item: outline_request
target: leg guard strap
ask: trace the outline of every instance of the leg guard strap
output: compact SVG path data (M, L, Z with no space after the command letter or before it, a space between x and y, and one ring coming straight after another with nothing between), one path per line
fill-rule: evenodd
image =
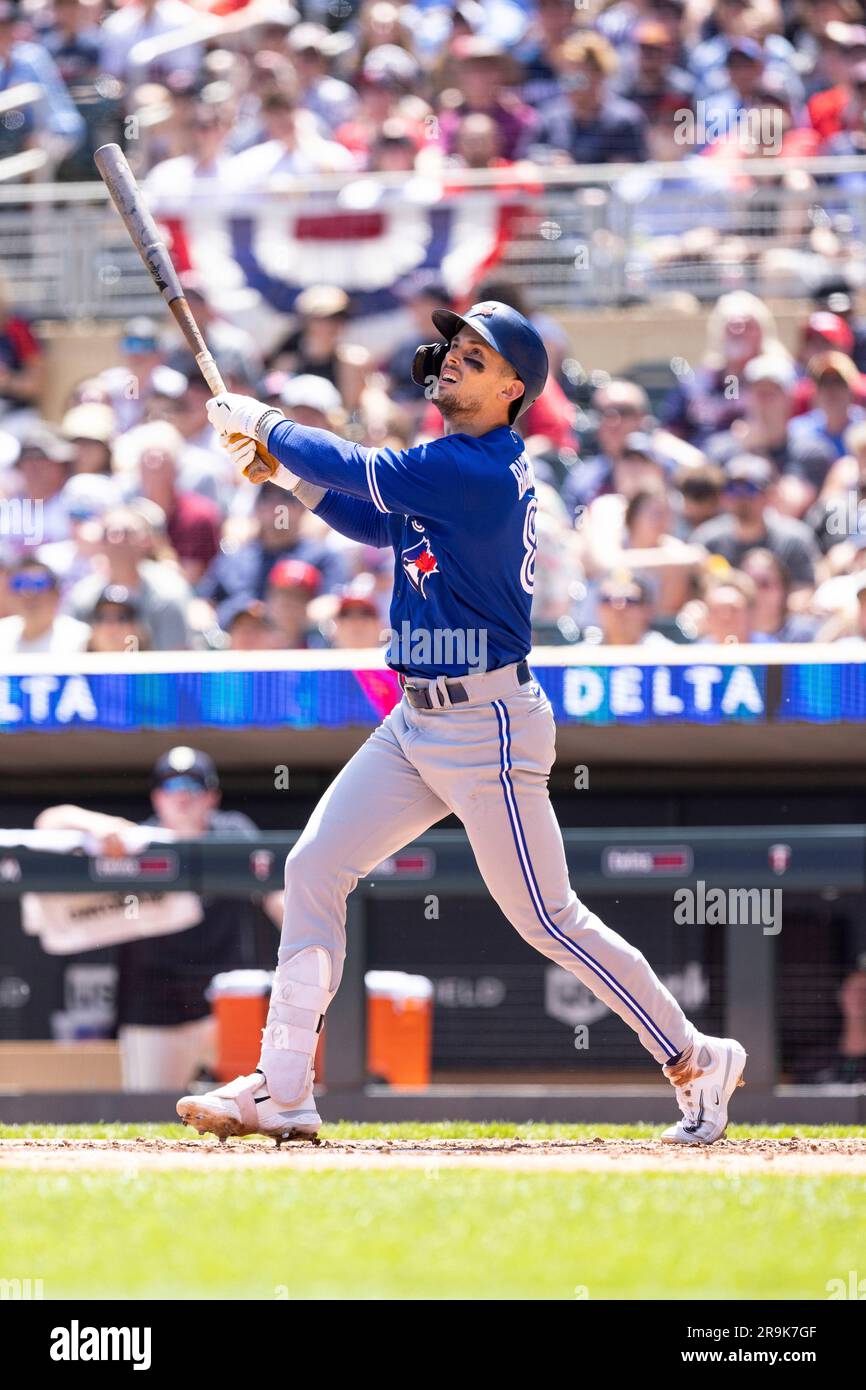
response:
M307 947L279 966L275 974L266 1026L263 1031L260 1067L266 1076L270 1095L281 1105L291 1109L301 1103L311 1090L313 1079L313 1062L321 1020L333 996L330 990L331 962L328 952L323 947Z

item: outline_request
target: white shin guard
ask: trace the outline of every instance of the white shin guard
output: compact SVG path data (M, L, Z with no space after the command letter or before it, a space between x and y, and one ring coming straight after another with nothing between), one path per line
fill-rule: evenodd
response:
M323 1017L334 995L330 990L332 971L330 957L324 947L307 947L277 967L266 1025L263 1031L260 1070L264 1072L272 1099L289 1109L299 1105L310 1092L313 1080L313 1062Z

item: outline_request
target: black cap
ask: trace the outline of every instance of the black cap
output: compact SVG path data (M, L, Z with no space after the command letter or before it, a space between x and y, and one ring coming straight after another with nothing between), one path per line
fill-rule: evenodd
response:
M159 758L154 767L152 777L153 788L162 788L171 782L190 783L189 789L214 790L220 785L215 763L206 753L186 746L178 746L173 748Z

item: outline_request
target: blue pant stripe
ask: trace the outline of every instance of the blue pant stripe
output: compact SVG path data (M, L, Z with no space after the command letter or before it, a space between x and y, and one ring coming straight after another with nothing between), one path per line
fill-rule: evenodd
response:
M537 916L544 930L597 974L631 1010L661 1046L666 1047L670 1056L677 1050L641 1006L617 979L599 962L561 931L549 916L535 876L518 809L513 784L510 777L510 722L507 709L501 702L493 701L493 707L496 712L500 731L500 778L515 845L524 879Z

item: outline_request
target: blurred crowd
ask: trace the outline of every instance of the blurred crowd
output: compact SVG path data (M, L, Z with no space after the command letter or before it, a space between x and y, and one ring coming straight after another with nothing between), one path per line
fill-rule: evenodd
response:
M97 178L92 154L101 143L120 142L156 205L189 205L217 193L250 211L246 198L303 179L412 175L435 180L454 199L482 181L502 190L547 191L549 243L535 243L535 264L563 294L598 303L685 289L701 298L741 284L765 295L790 295L823 276L828 263L864 283L864 173L851 159L866 153L866 3L862 0L455 0L295 0L137 0L113 6L106 0L0 0L0 179L82 182ZM574 276L581 247L593 256L593 275ZM594 167L609 197L601 202L590 178ZM370 206L370 188L359 191L356 211ZM621 165L644 166L630 175L604 172ZM581 168L576 199L568 170Z
M380 0L138 0L114 5L105 0L0 0L0 54L9 87L36 83L43 95L23 102L0 132L0 156L40 145L62 178L93 179L92 150L111 137L127 145L141 175L170 158L187 158L228 174L233 185L258 186L274 172L305 173L351 169L404 170L443 163L454 168L494 168L523 160L584 164L681 158L698 147L739 159L748 154L839 155L863 153L866 92L866 18L861 0L418 0L406 5Z
M866 651L866 380L858 365L866 350L866 325L840 296L804 317L795 354L782 347L768 306L746 291L721 296L707 320L705 356L650 392L638 380L598 373L577 385L561 369L570 345L559 323L537 315L554 367L542 397L520 418L540 497L533 635L537 644L598 643L667 647L670 643L831 641ZM142 318L125 324L118 364L75 385L60 425L49 424L27 398L40 381L41 348L26 323L8 314L0 323L5 412L0 427L0 652L352 648L379 647L387 630L394 555L342 538L274 483L256 487L234 475L205 414L208 391L176 330ZM221 359L230 388L254 394L307 426L327 428L364 443L400 448L437 435L442 423L434 404L406 378L412 349L427 331L431 309L448 301L442 285L421 279L410 298L417 327L406 343L381 362L353 343L343 291L323 284L304 292L295 329L267 362L236 328L211 317L199 286L187 275L187 293ZM526 310L515 292L489 282L477 286L479 298L504 297Z
M180 0L138 0L112 10L99 0L0 1L0 159L42 149L58 179L93 178L92 149L107 138L121 140L152 195L171 195L202 182L253 192L278 174L608 162L757 152L735 113L776 113L760 134L783 133L772 153L842 156L866 152L866 7L857 0L620 0L608 5L560 0L396 4L221 0L194 8ZM537 312L512 281L481 278L466 299L501 298L535 318L553 366L545 393L520 420L540 494L534 640L540 643L831 642L866 645L866 322L857 286L833 278L832 230L816 226L814 250L829 271L791 351L782 345L768 303L744 289L721 295L710 312L702 358L652 375L575 371L577 347L553 315ZM279 487L254 487L233 475L206 418L207 387L168 316L128 320L114 367L76 382L57 421L44 419L45 356L35 328L14 309L14 286L0 287L0 652L352 648L381 646L393 576L393 556L338 537ZM401 289L405 338L377 351L361 338L346 289L324 282L303 290L276 339L221 316L202 277L184 271L184 291L231 389L257 396L299 420L374 446L406 447L439 433L439 414L410 377L415 346L431 337L430 310L450 303L448 289L434 274L420 274ZM677 140L683 111L696 119L691 145Z

